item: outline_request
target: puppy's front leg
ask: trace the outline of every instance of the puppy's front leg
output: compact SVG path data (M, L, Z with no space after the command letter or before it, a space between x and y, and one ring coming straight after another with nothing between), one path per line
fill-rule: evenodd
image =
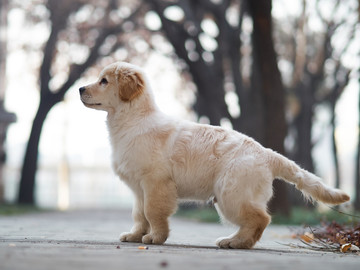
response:
M142 242L146 244L163 244L166 240L169 234L169 230L168 217L175 212L177 205L177 192L175 183L171 179L161 180L152 180L148 179L143 182L145 204L144 206L146 219L147 219L150 225L150 233L143 236Z
M142 237L149 232L150 225L146 219L144 212L144 200L143 196L136 196L136 199L132 214L134 222L134 225L129 233L122 233L120 237L120 241L125 242L142 242Z

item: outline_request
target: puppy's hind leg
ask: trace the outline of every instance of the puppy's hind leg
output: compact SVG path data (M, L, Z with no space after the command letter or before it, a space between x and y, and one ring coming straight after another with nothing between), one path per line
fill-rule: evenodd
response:
M217 245L221 248L229 248L248 249L252 248L261 237L264 230L271 220L270 216L267 212L267 203L272 196L272 175L270 171L265 168L256 165L256 158L246 158L241 160L241 166L238 164L225 171L224 176L217 181L214 190L218 203L218 208L225 219L240 227L236 233L226 238L217 240Z
M240 226L239 230L228 238L224 238L217 240L217 245L221 248L248 249L252 248L255 244L261 237L263 232L268 224L269 224L271 219L269 215L267 214L266 209L252 205L251 203L245 203L240 205L238 209L237 214L229 216L227 211L223 208L222 212L227 219L233 223Z
M169 234L169 230L168 217L173 214L176 210L177 204L177 192L175 183L171 179L161 180L152 180L148 179L148 181L145 180L143 184L145 203L144 207L146 219L147 219L150 225L150 232L142 237L142 242L146 244L163 244L167 239Z

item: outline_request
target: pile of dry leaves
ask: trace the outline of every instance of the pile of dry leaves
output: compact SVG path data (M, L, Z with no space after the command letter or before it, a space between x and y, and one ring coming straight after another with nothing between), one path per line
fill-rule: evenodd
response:
M304 244L308 247L312 249L327 251L339 251L344 253L347 252L360 252L360 224L353 226L341 225L335 222L324 224L318 228L310 228L309 226L310 231L297 235Z

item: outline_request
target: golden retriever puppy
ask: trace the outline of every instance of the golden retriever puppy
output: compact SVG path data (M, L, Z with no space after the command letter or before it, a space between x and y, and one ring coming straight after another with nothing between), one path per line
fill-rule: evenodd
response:
M273 194L272 187L273 179L279 178L296 185L306 196L330 204L339 204L349 200L349 196L343 192L324 185L318 177L300 167L283 156L262 146L251 138L243 134L218 127L173 119L160 112L154 101L152 90L143 71L139 67L123 62L117 62L104 68L96 82L79 89L82 101L85 106L107 112L107 123L112 149L113 170L133 190L136 200L133 210L134 225L130 233L122 233L120 240L127 242L141 242L145 244L164 244L169 234L168 217L176 211L178 199L208 200L215 197L216 206L221 216L232 223L239 226L239 230L229 237L218 240L217 245L221 248L252 248L259 239L271 219L267 211L267 204Z

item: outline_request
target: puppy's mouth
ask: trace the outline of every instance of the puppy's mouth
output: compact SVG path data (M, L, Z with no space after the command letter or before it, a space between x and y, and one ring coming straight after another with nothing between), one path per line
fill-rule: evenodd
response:
M85 106L100 106L103 104L99 103L89 103L85 101L81 100Z

